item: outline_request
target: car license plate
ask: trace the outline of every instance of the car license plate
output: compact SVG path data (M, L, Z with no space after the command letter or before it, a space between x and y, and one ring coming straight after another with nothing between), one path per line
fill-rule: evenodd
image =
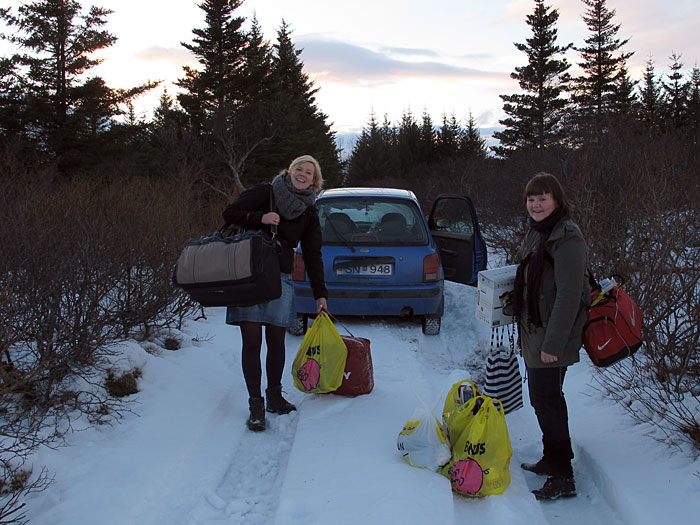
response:
M352 266L350 267L340 268L336 270L336 275L392 275L393 271L393 264L371 264L369 265Z

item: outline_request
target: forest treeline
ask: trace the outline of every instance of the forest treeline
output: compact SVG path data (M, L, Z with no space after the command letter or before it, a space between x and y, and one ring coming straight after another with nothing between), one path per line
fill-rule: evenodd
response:
M116 90L91 73L97 51L113 44L116 38L103 28L111 11L70 0L39 0L0 10L6 28L2 35L17 52L0 59L0 369L0 521L22 523L25 496L48 485L51 474L32 464L31 455L38 445L62 440L77 417L98 424L117 420L130 406L112 387L122 376L137 386L140 371L123 369L115 342L136 338L150 353L177 349L182 342L179 328L185 318L206 314L169 283L173 265L187 238L209 233L221 226L221 209L243 189L273 176L299 154L308 153L320 159L328 187L344 185L394 186L413 190L427 210L438 193L468 193L474 201L491 250L508 260L522 233L525 213L522 192L527 179L540 170L556 174L576 205L575 214L589 244L590 267L599 278L615 273L626 276L626 287L645 312L644 346L635 357L595 375L603 391L620 401L633 418L658 427L661 438L671 445L687 443L700 452L700 310L697 306L700 260L700 70L684 66L681 54L670 54L669 73L659 74L650 56L642 80L631 79L627 67L630 45L606 0L582 0L582 20L590 35L581 43L558 43L556 7L537 0L524 21L532 36L516 45L524 60L510 75L520 84L517 93L501 95L505 116L496 147L488 148L471 113L463 122L448 114L435 124L425 111L419 120L407 110L397 124L371 113L348 159L343 161L328 119L315 102L317 88L304 71L303 52L294 45L291 28L282 20L273 43L265 39L258 22L236 15L243 0L201 0L202 20L182 41L198 62L197 68L184 67L175 96L164 92L150 120L136 117L132 101L158 83ZM575 77L565 55L575 49L580 73Z

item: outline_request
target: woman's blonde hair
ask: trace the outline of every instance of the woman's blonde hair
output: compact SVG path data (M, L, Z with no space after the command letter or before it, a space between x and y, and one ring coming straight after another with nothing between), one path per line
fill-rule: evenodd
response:
M558 180L554 175L544 172L539 172L533 176L526 186L524 193L524 199L527 204L527 198L534 195L551 194L558 206L560 208L567 213L571 213L574 208L573 204L569 201L563 188Z
M324 180L323 180L321 168L319 162L315 158L310 155L303 155L298 157L292 161L288 169L284 171L285 175L291 173L296 166L303 163L308 162L312 163L314 167L314 173L313 180L311 186L312 189L317 192L322 189Z

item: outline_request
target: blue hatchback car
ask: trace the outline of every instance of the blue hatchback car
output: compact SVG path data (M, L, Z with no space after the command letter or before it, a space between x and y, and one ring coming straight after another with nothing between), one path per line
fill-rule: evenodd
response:
M408 190L381 188L340 188L323 191L316 200L322 232L322 250L325 279L329 294L328 307L331 314L343 316L391 316L414 317L421 320L423 332L429 335L439 334L444 305L444 279L475 285L478 271L486 268L487 257L475 210L470 199L464 195L441 195L434 201L430 217L426 219L414 194ZM315 302L304 268L300 247L296 249L293 275L297 321L289 330L291 334L302 335L306 329L308 317L315 314Z

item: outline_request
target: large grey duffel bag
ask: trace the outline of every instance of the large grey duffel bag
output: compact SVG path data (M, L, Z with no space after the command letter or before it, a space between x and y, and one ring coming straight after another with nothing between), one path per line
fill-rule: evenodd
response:
M176 264L172 279L173 283L189 294L191 298L206 307L223 306L248 306L265 303L281 296L281 284L278 254L279 244L277 240L260 231L245 231L231 236L225 236L220 232L198 239L191 239L181 254Z

